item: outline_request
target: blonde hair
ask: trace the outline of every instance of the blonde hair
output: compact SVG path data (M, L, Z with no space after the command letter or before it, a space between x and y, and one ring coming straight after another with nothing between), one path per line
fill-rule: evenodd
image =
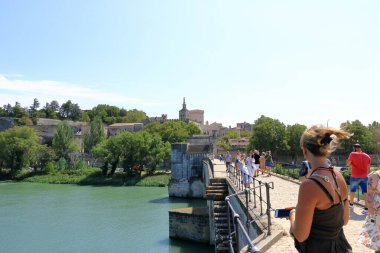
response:
M335 151L339 143L339 139L348 139L353 135L340 129L332 128L327 128L320 126L315 125L305 131L301 137L300 141L300 145L306 148L313 154L316 156L328 156Z

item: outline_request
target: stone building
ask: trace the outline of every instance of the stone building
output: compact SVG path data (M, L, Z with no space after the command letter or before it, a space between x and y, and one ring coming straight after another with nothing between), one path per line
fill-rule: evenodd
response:
M124 131L135 132L143 130L143 123L116 123L111 125L110 125L106 128L107 132L107 136L113 136L118 134Z
M193 122L200 126L201 128L204 124L204 110L194 109L196 110L188 110L186 106L185 98L183 98L183 104L182 108L179 112L179 119L180 121L189 122Z
M168 121L167 114L163 114L159 117L150 117L144 120L143 123L145 125L153 122L164 123L167 121Z
M225 127L220 123L215 122L211 124L207 123L209 122L207 120L205 125L203 125L202 130L203 134L209 135L213 137L214 138L218 138L224 136L228 130L226 127Z
M189 120L189 111L186 107L185 97L184 99L183 97L183 106L181 110L179 112L179 120L181 121L188 122Z
M205 125L204 124L204 111L202 110L196 109L194 110L190 110L189 113L189 119L190 121L198 123L201 126Z
M202 160L208 157L208 156L212 151L212 144L209 136L194 136L189 139L189 143L184 143L172 144L171 151L171 168L172 174L169 186L169 196L178 197L203 198L205 191L205 186L202 180Z
M42 141L43 143L47 143L51 142L57 130L58 126L62 121L61 120L41 118L38 118L37 121L36 125L28 126L34 129L36 129L35 130L38 136L42 137ZM71 128L72 128L74 132L75 138L78 142L80 146L81 151L85 150L84 149L84 146L83 142L84 134L87 130L89 128L89 124L88 122L66 121Z
M250 144L250 142L248 138L239 138L235 139L229 139L229 145L235 150L237 149L246 150L247 148Z
M245 131L252 132L253 126L252 124L245 122L241 123L237 123L237 129L242 130L240 131Z

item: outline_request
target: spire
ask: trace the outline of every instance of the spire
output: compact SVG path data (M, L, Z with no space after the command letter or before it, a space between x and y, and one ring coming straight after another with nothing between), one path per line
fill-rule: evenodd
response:
M185 96L183 99L183 109L187 109L186 108Z

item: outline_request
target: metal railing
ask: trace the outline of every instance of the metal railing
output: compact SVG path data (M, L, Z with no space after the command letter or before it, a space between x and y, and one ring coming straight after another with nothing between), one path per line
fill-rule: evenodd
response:
M234 252L233 241L233 237L237 238L236 239L236 244L238 248L239 253L240 251L240 240L244 239L246 242L244 243L248 248L247 252L257 253L261 253L260 249L255 246L252 242L250 237L246 229L246 228L241 221L240 216L234 209L231 203L230 198L233 196L242 193L238 193L226 197L226 201L228 205L227 213L228 215L228 222L229 238L228 243L230 252ZM231 231L231 215L232 213L234 231Z
M229 201L232 196L245 195L245 210L247 219L246 224L246 228L249 232L250 227L252 223L258 221L263 227L267 229L267 234L271 236L271 216L270 211L272 210L271 206L270 197L270 189L274 189L274 185L273 182L263 182L250 175L246 173L241 173L240 171L236 170L234 166L230 164L230 166L227 170L227 175L230 179L232 183L236 186L239 192L228 196L226 200L231 208L232 211L234 211L229 202ZM266 208L265 215L267 215L267 227L259 220L263 215L263 209ZM250 219L251 215L250 211L257 208L261 209L258 216L253 212L251 213L255 216ZM248 247L252 247L251 246L248 242ZM263 189L266 191L263 193Z

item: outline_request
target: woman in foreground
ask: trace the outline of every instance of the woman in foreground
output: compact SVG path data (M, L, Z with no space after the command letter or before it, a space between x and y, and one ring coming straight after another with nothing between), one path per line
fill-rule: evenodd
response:
M341 253L352 252L352 249L345 236L343 230L343 225L347 224L349 220L349 212L347 198L348 193L346 184L344 179L340 172L331 167L328 161L328 156L336 149L339 139L344 139L348 138L352 135L339 129L314 126L304 131L300 143L305 159L311 163L311 169L308 174L306 180L302 182L299 190L298 201L296 208L287 208L291 210L289 216L291 227L291 231L295 239L295 246L298 251L310 253L316 252L333 253Z

